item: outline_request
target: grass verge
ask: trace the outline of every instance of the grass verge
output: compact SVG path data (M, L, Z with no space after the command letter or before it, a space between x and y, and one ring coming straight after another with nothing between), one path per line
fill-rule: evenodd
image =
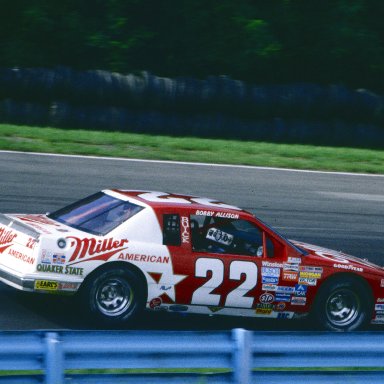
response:
M123 368L119 369L68 369L63 372L67 375L86 375L114 374L118 375L129 374L135 375L144 374L177 374L190 373L198 375L226 374L232 372L230 369L222 368L166 368L162 369L158 368ZM384 367L351 367L346 367L267 367L253 368L252 372L273 372L277 371L284 372L346 372L361 372L384 371ZM0 376L30 376L43 375L46 373L42 370L19 370L7 371L0 371Z
M248 165L316 170L371 173L384 174L384 150L347 148L292 144L278 144L249 141L245 141L159 136L140 134L78 130L68 130L0 124L0 149L21 151L118 157L212 163Z

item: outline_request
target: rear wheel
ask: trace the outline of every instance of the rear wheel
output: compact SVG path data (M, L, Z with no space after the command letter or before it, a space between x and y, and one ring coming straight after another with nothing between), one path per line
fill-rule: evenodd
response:
M352 277L342 277L335 280L331 280L325 283L320 289L316 298L312 314L315 320L321 328L334 331L351 331L360 329L367 325L371 318L373 310L373 302L369 287L359 280Z
M141 281L132 271L123 269L112 269L103 271L96 276L87 281L82 293L82 301L92 318L102 323L112 325L119 325L133 320L144 306L144 296Z

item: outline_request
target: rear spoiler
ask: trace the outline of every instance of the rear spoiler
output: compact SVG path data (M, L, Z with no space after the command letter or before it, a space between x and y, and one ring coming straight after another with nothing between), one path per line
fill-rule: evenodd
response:
M40 233L29 226L23 223L21 223L3 214L0 214L0 224L2 224L8 227L25 234L35 239L36 240L40 237Z

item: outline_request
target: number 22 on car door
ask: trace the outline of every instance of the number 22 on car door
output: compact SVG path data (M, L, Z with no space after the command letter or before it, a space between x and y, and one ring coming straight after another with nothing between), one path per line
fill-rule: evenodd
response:
M240 260L228 260L229 256L223 256L223 259L206 257L200 257L196 259L195 266L195 278L204 278L205 282L192 293L191 304L198 305L245 308L253 308L255 303L255 295L258 283L258 267L257 260L250 261Z

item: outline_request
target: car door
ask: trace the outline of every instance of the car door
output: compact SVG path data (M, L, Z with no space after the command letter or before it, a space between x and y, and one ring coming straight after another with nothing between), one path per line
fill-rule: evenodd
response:
M277 276L281 268L273 266L281 263L277 262L276 248L267 233L250 220L216 217L214 211L211 216L189 215L189 222L191 237L188 255L180 254L176 263L177 273L189 276L177 287L178 297L183 304L192 305L196 312L215 311L221 310L229 314L237 314L257 310L260 303L269 303L273 298L262 290L267 281L266 277L271 278L270 283L276 282Z

